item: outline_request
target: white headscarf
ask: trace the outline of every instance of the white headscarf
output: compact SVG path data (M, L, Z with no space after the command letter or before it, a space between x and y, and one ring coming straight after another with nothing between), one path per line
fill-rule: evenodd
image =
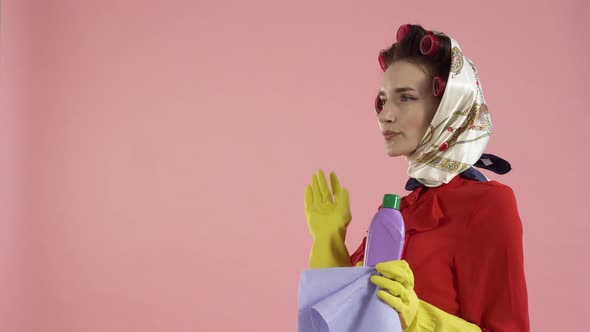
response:
M435 115L428 129L419 146L412 154L406 157L409 163L408 175L429 187L435 187L448 183L457 175L474 165L483 153L492 131L492 125L475 66L468 58L464 56L458 43L453 39L449 37L451 41L451 68L442 99Z

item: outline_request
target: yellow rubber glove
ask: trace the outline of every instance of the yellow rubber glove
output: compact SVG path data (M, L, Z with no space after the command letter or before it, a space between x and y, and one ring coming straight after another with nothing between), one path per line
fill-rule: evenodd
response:
M310 268L349 267L351 266L349 254L345 244L346 229L351 220L351 216L348 191L340 186L339 180L334 172L330 172L330 177L331 191L322 169L315 174L311 176L311 184L306 187L305 192L305 213L309 230L313 239L313 243L309 260Z
M399 313L400 320L402 324L403 331L408 332L428 331L445 332L452 332L456 331L467 332L482 332L479 327L460 318L435 307L424 301L419 300L414 290L414 278L413 273L408 264L405 260L396 260L377 264L376 269L383 276L372 276L370 280L379 288L377 296Z

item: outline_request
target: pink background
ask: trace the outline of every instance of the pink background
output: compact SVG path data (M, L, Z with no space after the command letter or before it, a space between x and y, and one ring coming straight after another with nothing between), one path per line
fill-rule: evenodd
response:
M347 242L351 252L357 247L384 192L404 193L406 161L386 157L373 112L373 101L381 79L376 53L393 41L398 25L412 21L452 35L478 67L495 128L488 150L511 161L514 171L503 177L486 174L514 187L525 230L525 253L532 331L582 331L587 317L587 238L590 230L587 167L589 113L582 97L588 97L586 82L589 73L588 1L454 1L451 7L444 1L238 1L4 0L1 13L0 182L0 330L45 332L160 331L295 331L298 276L305 269L311 243L303 212L303 192L311 174L318 168L337 171L344 186L350 189L353 218Z

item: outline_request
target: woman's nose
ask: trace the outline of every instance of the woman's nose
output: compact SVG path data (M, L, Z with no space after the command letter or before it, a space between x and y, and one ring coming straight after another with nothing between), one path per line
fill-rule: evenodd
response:
M391 122L395 122L396 119L394 107L385 103L382 108L381 112L378 114L378 118L380 122L385 123Z

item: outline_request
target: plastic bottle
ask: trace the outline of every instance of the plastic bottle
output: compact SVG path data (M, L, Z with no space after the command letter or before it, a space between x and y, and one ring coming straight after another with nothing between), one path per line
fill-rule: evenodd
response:
M385 194L383 200L382 208L376 213L369 227L368 235L365 252L364 266L373 267L378 263L391 260L397 260L401 259L402 252L404 245L405 228L403 218L399 210L400 209L401 197L397 195L389 194Z

